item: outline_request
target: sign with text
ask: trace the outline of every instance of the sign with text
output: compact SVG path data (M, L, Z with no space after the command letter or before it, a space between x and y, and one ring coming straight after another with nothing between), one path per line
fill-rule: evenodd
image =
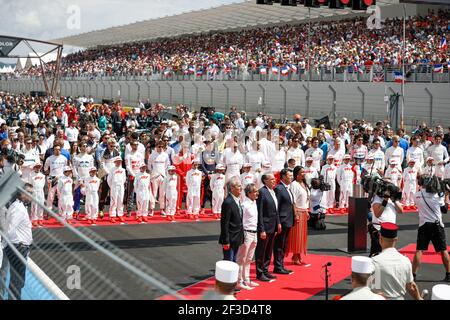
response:
M9 53L19 44L21 40L16 38L4 37L0 37L0 57L8 57Z

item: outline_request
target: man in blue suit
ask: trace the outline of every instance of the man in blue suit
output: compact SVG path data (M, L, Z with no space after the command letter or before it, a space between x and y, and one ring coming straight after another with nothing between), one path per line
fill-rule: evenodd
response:
M273 273L280 274L289 274L293 271L285 268L284 265L285 250L287 245L287 241L291 228L294 224L294 197L290 189L290 186L293 179L293 175L291 171L287 169L283 169L280 173L281 183L274 189L278 203L278 209L282 230L275 236L273 253L274 257L274 268Z
M276 181L273 174L264 174L261 179L264 186L259 191L259 196L257 200L258 218L258 225L257 229L258 233L258 241L256 249L256 267L257 279L261 281L268 282L276 278L276 276L270 274L268 269L270 264L273 248L274 239L277 232L281 232L282 228L278 211L278 201L274 189L276 185Z

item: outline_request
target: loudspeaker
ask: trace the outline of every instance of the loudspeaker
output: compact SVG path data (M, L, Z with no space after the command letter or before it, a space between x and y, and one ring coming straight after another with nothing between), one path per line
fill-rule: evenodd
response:
M343 9L344 7L344 5L338 0L329 0L329 8L332 9Z
M281 0L281 5L284 6L297 6L297 0Z
M353 0L352 5L352 10L366 10L369 6L374 5L376 4L376 0Z
M305 0L304 5L306 7L320 7L320 5L318 1L319 0Z

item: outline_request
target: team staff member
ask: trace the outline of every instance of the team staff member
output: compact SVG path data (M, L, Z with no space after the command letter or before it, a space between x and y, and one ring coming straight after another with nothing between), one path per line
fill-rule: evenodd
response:
M446 273L444 280L444 282L450 282L450 258L447 250L446 239L444 224L442 220L442 213L447 213L448 207L444 200L444 195L440 196L436 193L427 193L424 187L422 190L415 193L415 202L418 209L419 219L419 226L417 240L416 253L413 262L413 273L415 278L421 264L422 252L427 250L430 241L432 242L436 252L441 253L442 260ZM423 178L419 176L419 185L423 187Z
M415 300L423 300L420 295L418 286L414 281L411 262L407 257L398 252L395 247L398 240L397 233L399 228L396 224L387 222L381 224L380 235L380 243L383 251L378 255L372 258L375 268L374 290L382 295L389 300L403 300L407 291Z
M26 264L22 262L22 258L26 261L30 251L30 247L33 241L32 232L32 224L26 207L31 204L31 199L26 195L21 193L16 201L12 203L7 212L6 217L6 236L9 241L16 250L11 248L10 243L4 250L5 254L9 261L10 267L9 300L21 300L21 291L25 284L26 270ZM28 193L33 193L33 186L27 183L24 188ZM17 256L16 249L17 250L21 257Z
M223 255L225 260L236 262L239 248L244 240L244 231L242 221L243 210L240 201L240 197L242 190L241 183L239 177L235 176L230 179L227 184L227 190L229 190L228 196L223 202L221 210L221 230L219 242L223 247Z
M100 218L103 218L103 212L109 192L110 188L107 180L110 172L114 170L115 167L114 160L121 155L120 154L116 147L116 141L114 138L110 138L107 142L107 148L103 153L99 161L100 163L99 177L102 181L100 188L99 210L100 210L99 214Z

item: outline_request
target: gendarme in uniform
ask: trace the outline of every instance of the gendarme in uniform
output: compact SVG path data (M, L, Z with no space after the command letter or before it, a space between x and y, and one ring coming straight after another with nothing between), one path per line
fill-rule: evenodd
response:
M389 248L386 248L378 255L372 258L375 268L375 279L373 287L375 291L380 291L387 300L404 300L404 297L407 291L407 284L412 283L414 280L412 272L412 266L410 260L405 256L398 252L394 246ZM397 237L398 225L391 223L381 223L380 235L385 238L394 239Z

